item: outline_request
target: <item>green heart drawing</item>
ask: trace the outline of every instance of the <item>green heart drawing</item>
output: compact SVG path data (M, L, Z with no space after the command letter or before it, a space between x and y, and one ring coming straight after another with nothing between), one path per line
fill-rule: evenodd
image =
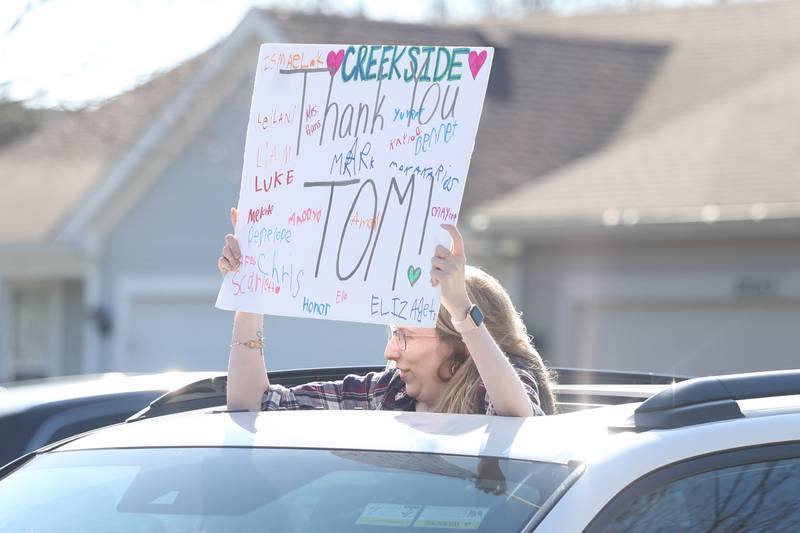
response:
M407 272L408 278L411 285L412 286L418 281L421 276L421 267L416 267L416 268L412 265L410 265Z

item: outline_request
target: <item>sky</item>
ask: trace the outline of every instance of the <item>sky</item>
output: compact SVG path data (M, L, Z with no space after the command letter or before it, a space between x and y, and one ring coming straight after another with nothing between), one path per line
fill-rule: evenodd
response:
M252 6L287 6L309 7L311 0L140 0L1 0L0 8L0 87L7 98L28 101L32 106L70 108L81 107L102 101L141 84L155 73L166 70L204 51L229 34ZM432 2L428 0L403 0L403 10L398 13L397 3L384 0L329 0L328 4L337 12L354 13L361 9L370 18L410 22L428 20L432 13ZM607 8L622 8L632 0L556 0L555 6L560 15L580 14L601 5ZM464 21L480 16L482 0L448 0L451 13L458 12L457 20ZM699 5L713 3L719 0L639 0L639 2L664 6ZM32 6L14 29L10 30L27 6ZM505 0L495 0L502 7Z

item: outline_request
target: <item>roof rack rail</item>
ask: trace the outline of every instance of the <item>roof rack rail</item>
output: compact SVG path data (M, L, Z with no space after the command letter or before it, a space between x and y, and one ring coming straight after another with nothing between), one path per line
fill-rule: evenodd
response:
M743 418L744 416L736 402L739 400L794 395L800 394L800 369L792 370L759 372L695 378L678 383L646 400L636 410L634 416L635 431L645 431L653 429L670 429L710 422Z
M621 384L644 385L650 384L657 385L670 385L676 382L687 380L690 376L683 375L637 372L614 370L606 370L586 368L556 367L551 369L556 372L559 383L568 384L600 384L604 385Z

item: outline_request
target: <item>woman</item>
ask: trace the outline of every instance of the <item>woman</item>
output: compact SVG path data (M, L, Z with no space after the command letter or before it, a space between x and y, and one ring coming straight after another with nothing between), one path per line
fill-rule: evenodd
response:
M437 245L430 273L432 285L442 287L441 305L435 329L401 326L393 327L385 349L388 369L363 376L350 375L337 382L311 383L291 388L270 385L262 353L262 315L238 311L235 315L228 371L227 402L229 409L265 410L314 408L408 410L456 413L482 413L509 416L531 416L555 412L551 375L531 343L524 326L507 293L498 281L483 271L465 264L463 238L453 225L441 225L453 238L452 250ZM235 237L228 234L217 266L223 274L239 269L242 255ZM237 209L231 209L231 218L235 229Z

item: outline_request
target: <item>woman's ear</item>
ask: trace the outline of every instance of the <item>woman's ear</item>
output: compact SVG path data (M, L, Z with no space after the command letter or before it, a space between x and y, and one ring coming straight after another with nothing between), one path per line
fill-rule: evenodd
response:
M437 376L440 381L446 383L450 381L454 375L456 370L454 355L450 358L449 358L441 363L437 368Z

